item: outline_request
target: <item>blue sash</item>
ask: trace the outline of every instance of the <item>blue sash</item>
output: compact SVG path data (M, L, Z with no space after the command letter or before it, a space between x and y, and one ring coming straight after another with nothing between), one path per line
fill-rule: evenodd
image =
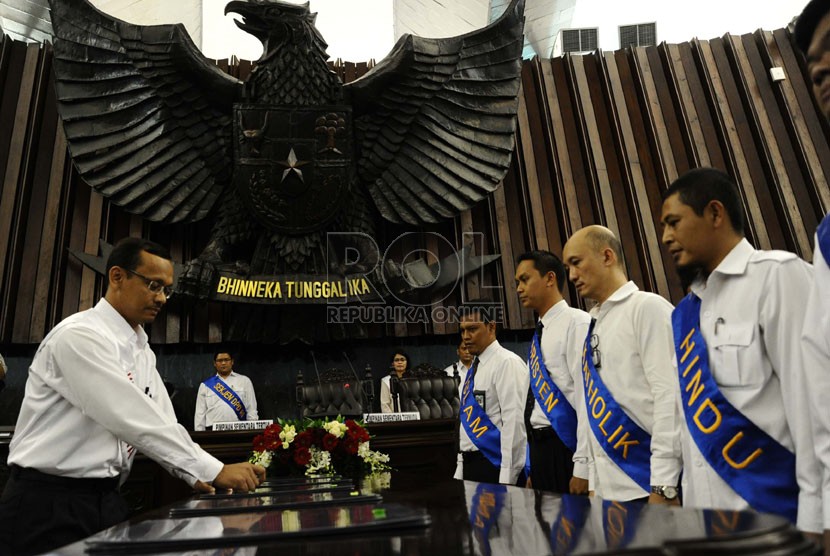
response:
M575 411L566 398L551 379L543 359L538 333L535 333L529 349L528 362L530 373L530 387L538 404L546 415L552 427L558 436L571 452L576 452L577 415Z
M583 349L583 382L588 420L595 437L610 459L645 491L650 493L650 460L651 456L650 435L636 424L624 411L615 400L608 389L604 385L591 357L590 341L596 321L592 320Z
M245 421L247 417L247 411L241 399L225 382L220 379L217 374L203 382L209 390L213 392L222 400L229 405L236 414L239 420Z
M471 501L470 516L470 521L474 534L478 539L481 546L483 556L490 556L492 552L489 539L490 531L497 520L502 510L507 489L505 485L479 483L476 487L476 491Z
M819 225L816 232L818 246L827 265L830 265L830 212L823 219Z
M622 503L614 501L603 500L602 504L603 514L603 527L607 548L612 551L623 550L631 541L636 531L640 514L645 504L640 502Z
M590 507L590 500L583 496L567 496L561 496L561 507L555 522L551 525L550 538L551 550L554 555L570 554L575 546L583 529Z
M477 361L467 373L462 395L460 417L461 424L470 440L495 467L501 467L501 456L500 431L492 422L489 417L474 396L474 375L478 365Z
M700 298L690 293L679 303L672 316L681 395L688 430L695 443L708 463L728 485L756 510L781 515L795 522L799 490L795 476L795 456L733 407L719 390L709 368L707 348L699 328Z

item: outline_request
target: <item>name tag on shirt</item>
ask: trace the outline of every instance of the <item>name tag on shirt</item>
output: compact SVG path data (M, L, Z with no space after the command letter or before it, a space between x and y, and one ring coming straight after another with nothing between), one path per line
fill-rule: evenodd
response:
M264 429L274 421L270 419L264 419L266 420L244 421L218 422L213 424L213 431L231 431Z
M476 390L473 393L473 394L477 403L481 406L482 409L486 412L487 408L486 407L486 391Z

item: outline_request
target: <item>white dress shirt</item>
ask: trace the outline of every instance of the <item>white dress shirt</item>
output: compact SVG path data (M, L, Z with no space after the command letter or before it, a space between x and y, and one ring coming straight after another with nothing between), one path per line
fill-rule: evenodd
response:
M598 338L597 348L600 353L600 366L598 371L603 382L619 405L634 422L651 435L650 485L677 485L681 469L681 455L679 443L680 417L676 400L679 395L679 385L676 373L671 318L672 304L656 294L641 291L630 281L618 289L605 302L591 309L591 316L597 319L593 332ZM650 495L610 459L591 431L589 442L594 463L590 471L589 488L602 498L625 501L644 497Z
M830 413L827 409L827 399L830 392L830 338L830 268L821 251L816 239L814 253L813 269L814 275L806 307L802 340L804 360L805 377L810 397L815 449L822 468L823 518L823 529L830 529Z
M156 461L168 471L192 484L197 480L211 482L224 466L194 443L185 429L177 423L174 411L163 382L156 369L156 358L147 343L147 336L142 327L134 328L103 298L94 308L71 316L59 323L41 343L30 367L23 400L10 448L8 463L54 475L79 478L111 478L121 476L122 482L127 478L136 449Z
M395 411L394 404L391 392L391 374L382 378L380 384L380 405L382 413L394 413ZM399 405L404 404L404 397L399 395ZM412 375L408 372L401 376L401 378L406 378ZM404 407L399 407L398 412L404 411Z
M457 368L460 379L460 383L462 386L466 378L466 374L469 369L463 362L459 360L455 364ZM449 366L445 368L445 372L449 377L454 377L454 372L453 365L449 365Z
M206 427L218 422L231 422L239 420L238 415L231 406L203 383L201 383L198 389L194 421L194 430L199 431L205 431ZM224 378L220 377L239 397L246 409L246 420L258 420L257 404L253 384L249 378L232 370L228 377Z
M500 432L501 452L500 483L515 484L526 460L526 439L524 427L524 410L529 379L526 363L516 354L502 347L498 341L494 341L478 356L479 362L474 379L474 392L484 392L484 408L487 415ZM460 432L459 446L461 452L474 451L478 450L459 422ZM454 478L463 479L463 460L460 453Z
M541 349L544 362L551 379L577 413L577 446L573 457L574 465L574 476L585 479L589 479L589 469L590 449L588 444L591 433L587 420L582 373L582 350L591 319L588 313L569 306L565 300L561 300L549 309L540 319L544 327L541 340ZM551 427L551 422L536 400L530 419L531 428Z
M748 419L787 449L796 454L796 474L800 490L797 527L806 531L821 531L820 469L812 445L808 397L804 380L800 337L812 276L809 264L788 252L755 250L745 238L730 252L704 282L696 281L691 290L701 299L700 330L706 342L712 376L726 399ZM684 505L692 507L740 510L750 507L707 463L688 431L684 421L682 439L684 467L683 480Z

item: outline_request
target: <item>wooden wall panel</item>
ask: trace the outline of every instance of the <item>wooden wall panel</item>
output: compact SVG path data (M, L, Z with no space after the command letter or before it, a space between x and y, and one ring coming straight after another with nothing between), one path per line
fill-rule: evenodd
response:
M682 43L524 62L516 147L512 164L501 186L490 198L448 222L429 228L457 246L469 241L477 255L501 253L501 260L466 280L461 290L430 299L430 309L455 306L464 298L496 297L504 303L507 329L529 329L533 316L517 302L513 280L515 260L522 251L546 247L559 254L570 233L588 224L601 223L618 233L624 246L629 275L641 286L676 302L682 294L672 261L660 244L660 196L673 179L693 167L714 166L733 175L744 196L748 238L758 247L789 249L809 260L815 227L830 206L830 130L811 95L803 60L786 29ZM70 249L96 254L101 237L111 243L128 234L145 236L168 245L175 259L184 262L199 254L210 232L210 223L162 227L116 208L82 182L72 168L57 116L50 78L51 53L48 47L18 43L5 37L0 47L0 247L0 343L36 343L62 318L91 305L103 292L103 280L68 255ZM150 327L153 343L217 343L224 339L229 328L228 307L219 303L189 303L173 298L163 319ZM366 326L369 337L457 334L457 324L398 324ZM452 249L433 236L409 237L391 250L398 255L421 249L447 256ZM331 67L345 82L362 76L373 64L331 63ZM217 60L218 67L243 80L254 68L250 61ZM408 230L382 222L378 227L381 246ZM783 67L787 79L772 83L769 68ZM569 285L567 297L574 304L585 306ZM481 234L476 242L464 232Z

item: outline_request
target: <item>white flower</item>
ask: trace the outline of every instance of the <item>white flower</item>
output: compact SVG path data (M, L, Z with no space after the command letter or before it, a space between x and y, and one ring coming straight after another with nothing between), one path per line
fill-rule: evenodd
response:
M291 425L286 425L279 434L279 437L282 441L282 445L283 449L288 449L289 445L293 441L297 434L296 431L295 426Z
M273 453L274 452L266 450L262 452L254 452L249 460L251 463L262 466L267 468L270 464L272 459Z
M314 446L310 446L309 451L311 456L308 465L307 463L305 474L310 475L325 473L332 473L331 464L331 454L327 451L321 450Z
M324 424L323 427L329 434L331 434L337 438L342 438L346 432L348 428L345 424L338 421L331 421Z

